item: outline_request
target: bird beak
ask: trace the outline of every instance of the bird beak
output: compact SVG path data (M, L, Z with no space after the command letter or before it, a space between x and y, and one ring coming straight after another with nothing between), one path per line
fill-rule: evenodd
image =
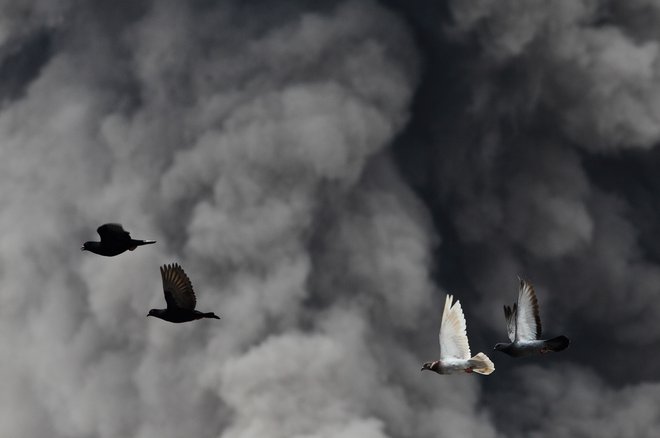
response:
M85 247L83 246L81 246L80 249L81 251L85 251Z
M423 371L425 368L422 367L420 371Z

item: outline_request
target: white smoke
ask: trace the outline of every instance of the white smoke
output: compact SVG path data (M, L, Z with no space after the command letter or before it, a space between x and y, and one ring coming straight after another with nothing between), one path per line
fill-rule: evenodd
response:
M480 394L475 380L432 380L417 371L420 363L436 356L438 311L429 310L440 298L429 276L434 235L425 211L392 165L387 146L404 127L417 81L418 60L408 30L396 16L373 2L346 1L313 10L293 4L273 16L269 7L228 2L192 6L174 2L147 2L120 10L106 20L90 5L59 9L35 3L28 20L5 5L3 42L55 26L61 32L33 80L0 112L3 224L8 232L2 236L1 340L9 354L2 364L2 436L66 437L299 436L434 436L438 434L496 436L486 413L473 422ZM180 261L193 281L201 310L218 312L223 320L174 326L145 316L149 308L164 306L157 266ZM96 227L106 221L121 221L135 238L157 239L159 243L109 260L77 251L80 242L93 239ZM462 394L450 402L443 391Z
M458 35L475 34L492 67L500 67L510 62L520 64L525 71L515 90L509 90L533 109L546 108L557 116L557 128L582 147L591 150L638 147L651 148L660 138L660 94L655 85L660 77L659 46L656 38L636 38L629 32L628 26L618 26L613 22L607 23L609 8L621 8L625 11L639 11L639 6L615 2L592 0L562 0L521 2L517 0L497 2L476 0L450 2ZM657 6L649 6L657 13Z

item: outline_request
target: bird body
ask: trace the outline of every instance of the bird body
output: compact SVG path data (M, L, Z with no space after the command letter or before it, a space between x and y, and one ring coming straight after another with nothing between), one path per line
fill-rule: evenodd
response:
M196 303L196 299L192 285L188 277L180 265L176 264L171 265L164 265L160 267L162 281L164 294L167 305L167 309L151 309L147 316L152 316L174 323L180 323L205 318L221 319L212 312L201 312L195 309Z
M169 309L150 309L148 316L152 316L174 323L179 323L191 321L204 318L208 318L221 319L212 312L205 313L195 310Z
M448 294L445 302L439 335L440 353L440 359L432 362L423 363L422 371L425 369L433 371L439 374L476 373L487 375L492 373L495 369L494 364L483 352L472 357L467 337L465 320L459 300L452 304L453 296Z
M567 348L571 341L565 336L560 336L547 340L541 339L542 329L538 302L532 284L520 278L520 283L517 303L511 307L504 305L504 312L507 325L507 332L511 343L497 343L494 349L514 357L525 357L554 352L558 352Z
M144 240L132 239L129 232L125 231L120 223L109 223L99 226L97 231L101 239L101 242L93 241L88 241L83 244L81 248L82 251L89 251L99 255L110 257L118 255L128 250L133 251L139 246L156 243L156 240Z
M559 336L548 340L516 341L509 343L497 343L495 349L503 352L513 357L524 357L533 356L550 352L556 352L567 348L570 342L566 336Z
M428 369L444 375L453 374L471 373L474 372L487 375L494 371L494 365L484 353L480 353L469 359L464 359L448 358L444 360L440 360L424 364L422 369Z

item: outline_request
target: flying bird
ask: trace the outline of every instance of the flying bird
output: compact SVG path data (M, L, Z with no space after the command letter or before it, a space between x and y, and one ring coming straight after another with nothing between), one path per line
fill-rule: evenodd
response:
M83 244L81 248L82 251L89 251L99 255L111 257L122 253L128 250L133 251L139 246L156 243L156 240L139 240L131 238L129 232L125 231L121 224L113 223L110 223L99 226L97 231L101 239L101 242L93 241L88 241Z
M504 306L504 311L510 343L497 343L494 348L513 357L522 357L561 351L567 348L570 342L566 336L560 336L547 340L541 339L542 329L537 298L531 283L519 278L520 283L517 303L513 303L513 307Z
M439 335L440 351L440 360L423 363L422 371L426 369L442 374L470 373L475 372L480 374L489 375L495 370L493 362L483 353L479 353L472 358L466 332L466 323L461 306L458 300L452 305L453 295L447 295L443 312Z
M174 323L180 323L205 318L221 319L212 312L205 313L195 310L196 303L196 299L191 282L181 266L175 263L171 265L162 265L160 269L163 285L164 294L167 305L167 309L151 309L147 316L153 316Z

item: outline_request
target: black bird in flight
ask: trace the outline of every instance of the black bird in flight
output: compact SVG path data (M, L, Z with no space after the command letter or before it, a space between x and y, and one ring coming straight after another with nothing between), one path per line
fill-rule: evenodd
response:
M88 241L83 244L81 248L82 251L89 251L99 255L111 257L122 253L128 250L133 251L139 246L156 243L156 240L139 240L131 238L129 232L125 231L121 224L113 223L110 223L99 226L97 231L101 239L101 242L92 241Z
M147 316L153 316L174 323L180 323L205 318L221 319L212 312L205 313L195 310L196 303L196 299L191 282L181 266L175 263L171 265L162 265L160 269L163 285L164 294L167 305L167 309L151 309Z

